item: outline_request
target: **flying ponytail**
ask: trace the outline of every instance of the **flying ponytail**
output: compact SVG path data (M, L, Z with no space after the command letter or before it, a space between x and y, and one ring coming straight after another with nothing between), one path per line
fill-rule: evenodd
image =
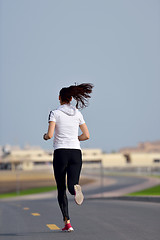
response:
M83 108L88 106L88 98L92 97L90 95L92 92L93 84L87 83L82 83L84 84L76 85L71 85L70 87L66 88L62 88L60 92L60 94L62 102L67 103L69 103L71 101L71 97L72 97L77 101L76 106L76 108Z

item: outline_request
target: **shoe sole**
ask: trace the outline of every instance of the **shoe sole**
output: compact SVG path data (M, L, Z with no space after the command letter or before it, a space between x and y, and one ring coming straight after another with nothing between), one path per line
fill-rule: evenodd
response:
M71 232L75 230L72 228L70 228L66 231Z
M84 197L82 192L81 187L80 185L74 185L75 195L75 200L76 204L81 205L84 199Z
M70 228L67 230L62 230L62 232L71 232L75 230L71 227L72 228Z

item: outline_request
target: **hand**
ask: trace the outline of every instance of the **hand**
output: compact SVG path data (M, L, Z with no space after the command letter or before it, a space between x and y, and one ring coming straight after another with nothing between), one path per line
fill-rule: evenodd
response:
M43 136L44 141L45 140L48 140L46 137L47 134L45 133Z

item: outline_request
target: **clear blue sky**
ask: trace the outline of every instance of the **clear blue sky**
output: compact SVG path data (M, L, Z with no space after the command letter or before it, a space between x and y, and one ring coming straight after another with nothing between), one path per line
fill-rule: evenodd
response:
M76 83L90 82L95 85L89 107L82 111L92 138L81 145L86 148L100 148L108 152L127 146L133 146L142 141L152 141L160 139L160 10L160 1L156 0L79 0L0 0L0 6L0 123L0 145L8 144L25 146L25 144L38 145L48 149L52 149L52 142L43 142L42 137L48 126L47 120L49 111L54 109L59 105L58 96L60 88Z

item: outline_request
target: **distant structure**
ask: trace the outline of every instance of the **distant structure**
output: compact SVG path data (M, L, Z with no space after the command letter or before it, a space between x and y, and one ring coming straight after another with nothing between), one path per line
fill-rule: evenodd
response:
M160 141L155 141L153 142L145 142L139 143L137 147L126 147L119 150L119 152L123 154L138 153L160 153Z
M113 169L111 170L118 169L146 169L150 171L151 169L160 171L160 141L155 143L144 143L139 144L137 148L126 148L122 150L118 153L108 153L110 154L105 153L100 149L82 149L83 168L89 168L91 169L99 167L100 168ZM53 151L46 151L38 147L26 147L22 149L14 146L6 146L0 147L0 171L8 170L12 171L19 170L24 170L28 171L37 170L53 170L52 162L53 162Z

